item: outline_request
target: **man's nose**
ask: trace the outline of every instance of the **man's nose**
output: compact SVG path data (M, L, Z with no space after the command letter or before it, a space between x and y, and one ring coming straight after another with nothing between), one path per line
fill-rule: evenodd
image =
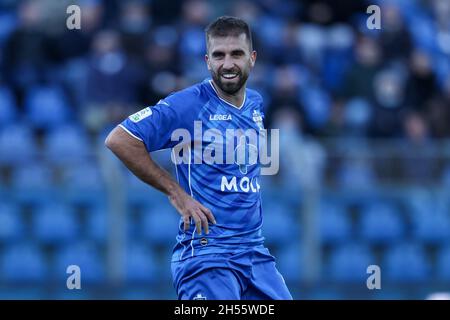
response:
M233 69L234 65L233 59L229 56L225 56L225 57L223 65L223 69L224 69L228 70Z

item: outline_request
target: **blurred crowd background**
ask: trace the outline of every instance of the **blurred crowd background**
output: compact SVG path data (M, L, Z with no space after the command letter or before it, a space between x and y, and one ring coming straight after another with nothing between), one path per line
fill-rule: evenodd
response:
M209 77L204 60L205 48L204 27L221 14L240 16L250 24L258 57L248 85L263 94L267 128L280 128L280 173L263 179L262 189L266 240L295 299L425 299L435 292L450 292L450 53L450 0L293 1L149 0L86 0L74 1L38 0L26 1L0 0L0 298L123 299L176 299L170 273L170 253L176 237L178 216L163 195L137 181L105 148L103 142L107 133L128 115L153 104L170 93ZM73 3L81 7L81 30L66 29L66 8ZM368 30L366 9L371 3L381 6L381 29ZM369 290L366 285L368 265L378 265L381 270L381 290ZM67 290L68 265L80 265L82 290ZM160 164L172 172L173 167L166 152L154 153Z

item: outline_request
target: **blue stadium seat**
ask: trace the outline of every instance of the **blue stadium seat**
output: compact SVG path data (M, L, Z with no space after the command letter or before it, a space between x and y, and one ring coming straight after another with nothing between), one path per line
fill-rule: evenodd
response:
M276 258L277 260L277 267L280 272L287 282L293 282L297 283L303 279L303 269L304 271L303 262L303 252L299 244L291 244L291 245L281 248Z
M301 93L300 98L305 108L306 117L311 125L315 128L320 128L324 126L327 122L330 114L331 104L330 98L327 92L318 87L312 89L309 85L307 90L302 90Z
M141 181L128 170L125 173L125 182L126 186L128 203L133 206L142 206L144 207L149 206L153 206L164 205L168 203L168 199L166 195Z
M372 167L367 163L360 161L351 161L341 165L341 166L337 171L337 176L336 178L339 185L344 188L354 189L365 189L373 187L376 183L376 179L375 174Z
M442 186L447 188L450 187L450 163L449 165L448 163L443 171L441 178Z
M426 254L422 246L416 243L401 243L390 248L386 251L381 268L384 272L385 276L383 275L389 281L401 283L416 283L426 281L430 276L430 268Z
M15 199L24 204L39 204L51 201L55 201L58 197L58 194L55 189L53 173L50 167L44 164L37 162L21 167L16 167L12 173L11 182Z
M148 207L144 212L141 220L142 234L144 238L149 240L152 244L170 246L172 247L176 241L175 239L178 231L181 216L168 202L166 205L152 206Z
M58 245L75 240L79 233L80 226L78 218L71 207L61 204L51 203L37 208L32 217L32 225L33 233L41 243Z
M156 263L156 257L153 251L149 247L142 244L133 243L128 246L127 247L125 265L127 283L132 284L153 284L157 282L159 277L158 272L158 266Z
M46 261L43 253L37 245L33 243L18 243L11 246L6 247L4 253L0 257L0 279L3 278L5 282L25 284L34 283L45 283L47 272L47 261Z
M350 133L359 134L364 134L369 126L369 121L371 120L372 110L373 109L370 103L367 99L361 97L357 97L352 99L345 104L344 109L344 117L347 129Z
M326 267L327 273L331 280L338 282L360 283L367 279L367 268L368 266L376 263L373 253L368 246L357 244L344 244L333 250L330 255L330 259L327 269Z
M25 101L25 108L27 113L27 117L33 127L41 129L49 129L60 125L67 121L69 118L70 111L66 101L66 97L61 89L54 87L34 87L29 89Z
M319 207L318 218L318 226L320 234L320 238L323 244L338 244L343 242L347 240L350 236L352 231L352 227L350 218L344 207L337 204L329 203L321 203Z
M35 138L31 129L20 123L10 124L0 128L0 164L13 165L22 165L30 162L34 160L36 155L36 151Z
M263 221L262 232L268 245L282 246L300 238L299 224L296 220L295 216L288 207L280 204L270 203L266 203L263 209Z
M399 240L404 236L405 227L399 212L398 212L394 206L386 203L374 203L363 208L360 218L358 229L362 238L372 244L388 244Z
M62 185L66 198L70 203L78 205L85 205L94 206L101 205L104 201L105 190L102 176L99 167L93 163L83 163L81 164L76 164L69 166L64 169L62 180Z
M10 203L6 203L2 202L4 203L0 203L0 243L5 242L15 242L24 235L24 223L18 206Z
M156 293L156 290L152 290L147 288L143 288L139 286L135 287L136 286L127 286L125 290L121 291L120 294L119 299L122 300L162 300L161 296Z
M439 250L437 254L437 260L436 265L437 271L436 273L437 277L436 281L444 281L448 283L450 282L450 245L446 245Z
M46 154L47 158L51 163L58 164L79 164L87 161L89 150L89 142L85 132L82 128L74 125L62 125L64 126L59 126L47 133L45 140Z
M409 211L412 224L412 230L413 236L419 240L428 244L438 244L450 240L450 217L448 214L448 208L446 208L446 201L449 201L441 198L436 198L428 192L423 190L417 190L411 192L405 200L405 203Z
M14 11L12 10L3 10L0 14L0 48L2 47L4 43L10 36L13 31L17 28L19 20Z
M423 212L417 213L413 215L413 227L412 231L415 238L425 243L432 244L438 244L450 241L450 218L445 212L435 211L430 210L427 213Z
M93 242L81 242L72 243L57 250L55 254L55 262L53 272L56 276L57 280L62 280L67 279L68 275L66 272L68 265L74 265L80 267L81 275L81 283L96 284L106 281L107 271L105 267L105 259L101 256L100 252Z
M86 228L87 236L91 239L100 243L104 243L107 239L108 225L108 209L104 206L96 206L88 208L87 218L85 228Z
M12 94L10 90L6 87L0 87L0 124L2 127L10 123L13 119L16 120L17 108L16 103Z

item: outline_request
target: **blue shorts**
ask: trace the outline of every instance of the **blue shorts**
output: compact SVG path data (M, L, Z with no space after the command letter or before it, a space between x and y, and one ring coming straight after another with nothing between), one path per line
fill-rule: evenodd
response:
M275 260L266 248L258 249L236 253L207 254L193 257L177 262L172 262L172 269L173 283L178 295L178 299L185 300L293 300L283 278L275 266Z

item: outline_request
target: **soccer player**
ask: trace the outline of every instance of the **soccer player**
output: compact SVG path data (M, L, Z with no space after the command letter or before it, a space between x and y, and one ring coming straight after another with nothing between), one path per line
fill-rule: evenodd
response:
M204 58L212 78L170 95L153 106L144 109L132 115L111 131L104 144L140 179L167 195L171 203L181 215L177 239L172 258L173 283L179 299L205 299L228 300L251 299L293 299L284 281L276 267L274 258L265 246L261 230L263 222L259 178L261 167L259 162L250 162L251 155L224 157L225 151L254 153L256 146L240 135L227 136L231 129L253 130L258 133L262 128L262 97L256 91L246 88L248 76L256 61L256 53L253 49L250 29L246 22L238 18L223 16L211 23L206 29L207 53ZM183 161L176 162L176 180L151 159L149 152L171 147L174 162L177 153L183 154ZM204 161L201 157L206 154L215 157L216 162ZM175 150L179 145L181 136L186 138L180 149ZM234 143L234 148L227 147L228 143ZM198 134L199 129L206 134Z

